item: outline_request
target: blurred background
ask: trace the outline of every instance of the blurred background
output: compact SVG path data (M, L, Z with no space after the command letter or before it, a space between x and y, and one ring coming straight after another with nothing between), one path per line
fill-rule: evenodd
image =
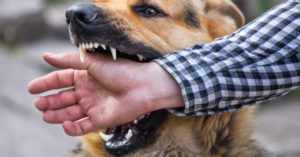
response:
M66 52L73 52L78 50L70 43L68 35L67 26L65 22L65 10L72 4L81 1L77 0L28 0L24 1L16 0L0 0L0 104L0 157L62 157L74 148L80 141L76 138L65 135L61 126L55 125L49 125L43 122L41 118L41 113L35 109L33 103L34 97L27 93L27 85L30 80L54 70L42 61L42 52L49 52L57 53ZM259 106L255 116L255 136L266 148L274 153L279 157L300 157L300 90L297 90L282 98L271 101ZM267 0L235 0L234 2L241 8L246 17L247 22L252 20L281 1ZM92 2L88 0L81 0L84 2Z

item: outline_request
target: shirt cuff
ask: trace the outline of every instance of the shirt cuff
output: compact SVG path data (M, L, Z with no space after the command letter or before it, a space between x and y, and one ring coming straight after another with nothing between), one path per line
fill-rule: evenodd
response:
M182 116L189 116L209 114L207 111L210 109L214 109L218 103L221 97L220 86L215 73L208 65L208 64L203 61L193 59L192 55L185 55L193 53L193 49L188 49L186 50L176 51L154 60L154 61L163 67L176 81L180 87L183 98L184 99L185 107L180 108L170 109L168 111L175 115ZM197 62L199 64L194 64ZM215 114L214 112L210 114Z

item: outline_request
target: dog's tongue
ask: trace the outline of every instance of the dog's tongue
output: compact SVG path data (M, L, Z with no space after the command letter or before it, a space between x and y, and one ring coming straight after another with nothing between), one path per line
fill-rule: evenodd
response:
M79 46L80 60L83 64L85 56L86 52L86 49L82 48L81 43Z

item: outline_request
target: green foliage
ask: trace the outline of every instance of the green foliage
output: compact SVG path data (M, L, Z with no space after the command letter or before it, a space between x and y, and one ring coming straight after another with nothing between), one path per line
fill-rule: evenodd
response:
M297 98L295 97L299 98L300 94L300 88L299 88L295 90L294 90L290 93L287 95L290 97L294 97Z
M258 5L259 10L258 11L257 16L258 16L269 10L273 5L272 4L272 0L256 0Z
M45 1L49 4L60 4L66 2L68 0L47 0Z

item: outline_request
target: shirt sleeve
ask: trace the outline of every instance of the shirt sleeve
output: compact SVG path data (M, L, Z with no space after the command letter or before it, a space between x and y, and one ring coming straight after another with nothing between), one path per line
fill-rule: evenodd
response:
M288 0L283 2L260 17L234 33L225 37L217 39L211 43L195 45L185 50L180 50L154 60L173 76L179 85L181 89L185 104L185 107L181 108L169 109L171 113L181 116L191 116L217 114L233 111L277 97L287 94L290 91L300 86L300 0Z

